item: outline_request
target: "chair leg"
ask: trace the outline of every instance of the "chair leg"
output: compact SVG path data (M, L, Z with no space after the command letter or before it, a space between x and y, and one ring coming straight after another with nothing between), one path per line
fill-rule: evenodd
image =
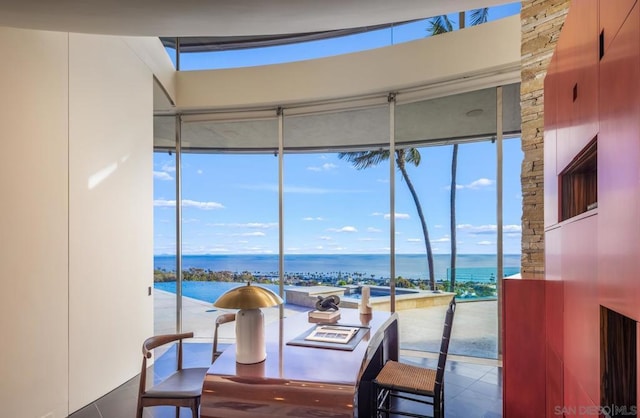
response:
M381 388L376 385L374 392L375 400L374 399L375 405L374 410L376 414L375 417L378 418L389 418L390 401L391 402L390 390L386 388Z
M192 404L191 406L192 414L192 418L198 418L199 416L199 407L200 401L199 399L195 399Z
M433 401L434 418L444 418L444 403L443 394L442 392L439 394L435 394Z

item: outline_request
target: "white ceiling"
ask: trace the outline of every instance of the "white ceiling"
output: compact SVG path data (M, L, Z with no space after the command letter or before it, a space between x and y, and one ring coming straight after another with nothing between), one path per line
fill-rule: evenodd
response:
M0 0L0 26L71 32L122 35L161 36L217 36L260 35L310 32L359 27L409 20L514 2L506 0L107 0Z

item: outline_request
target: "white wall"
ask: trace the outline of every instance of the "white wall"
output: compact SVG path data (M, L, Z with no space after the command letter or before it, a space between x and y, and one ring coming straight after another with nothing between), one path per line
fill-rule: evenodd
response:
M68 175L68 120L67 35L0 28L0 54L4 63L0 72L0 148L2 152L0 167L0 333L2 340L0 347L0 417L40 417L53 410L56 418L66 416L68 393Z
M177 74L177 105L183 109L226 109L283 105L383 93L411 87L431 85L434 97L518 82L520 78L520 39L521 27L519 15L485 24L450 33L378 49L320 59L273 65L224 70L204 71L184 71Z
M0 366L0 417L64 417L109 392L139 372L142 340L153 333L153 301L146 291L153 281L152 250L152 111L153 73L124 38L0 28L0 53L4 63L0 72L0 114L2 161L0 165L0 232L3 239L0 254L0 332L3 336Z
M90 35L71 34L69 41L69 216L69 388L69 409L74 411L101 396L139 373L142 341L153 333L153 301L146 291L153 281L153 195L152 138L153 80L151 72L133 53L122 38Z

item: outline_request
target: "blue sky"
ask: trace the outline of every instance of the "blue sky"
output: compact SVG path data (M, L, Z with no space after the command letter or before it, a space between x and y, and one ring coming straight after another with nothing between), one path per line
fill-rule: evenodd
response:
M284 154L284 249L288 254L372 254L389 252L389 163L359 171L333 153L310 153L306 154ZM278 159L272 154L184 154L182 156L183 254L278 254ZM491 142L460 145L458 157L457 218L458 254L496 254L496 148ZM432 247L435 254L448 254L450 250L449 214L450 170L452 146L420 148L422 161L419 167L408 167L410 177L419 195L428 226ZM175 154L155 153L154 158L154 254L175 254ZM504 223L504 253L520 254L521 197L520 174L522 155L519 138L504 141ZM396 177L396 253L425 253L424 241L415 205L398 171ZM245 51L218 61L218 67L251 65L259 59ZM518 4L499 8L492 18L515 13L520 9ZM280 62L298 57L305 59L307 55L298 55L290 48L280 53ZM356 43L363 50L377 43L361 37ZM187 66L194 68L211 65L195 60ZM424 23L416 30L422 37L425 30Z
M389 253L389 163L363 170L356 170L349 162L330 154L291 154L284 157L284 245L286 253L299 254L362 253ZM278 159L272 155L182 154L183 190L183 254L278 254ZM491 254L496 252L496 196L495 145L489 142L460 145L458 158L457 227L459 253ZM421 148L422 161L419 167L409 167L409 174L420 197L427 222L434 254L450 253L449 205L451 146ZM156 153L154 158L155 234L155 254L169 254L175 252L175 154ZM522 157L519 138L504 141L504 253L520 253L521 188L519 176ZM400 174L396 172L396 253L424 253L424 241L416 209L407 187Z

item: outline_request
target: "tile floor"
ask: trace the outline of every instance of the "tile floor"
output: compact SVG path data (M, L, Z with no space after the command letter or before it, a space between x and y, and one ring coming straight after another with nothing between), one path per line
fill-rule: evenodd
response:
M495 361L449 356L445 378L445 409L447 418L502 418L502 368ZM72 414L69 418L134 418L137 399L138 378L135 377L95 402ZM185 348L185 367L201 366L210 361L211 345L204 343L186 343ZM172 349L157 359L154 367L155 376L162 376L170 371L176 351ZM400 360L434 368L437 361L434 355L423 357L414 357L412 352L403 351ZM144 418L175 418L175 409L171 407L154 407L144 409ZM190 411L182 408L180 417L190 417Z

